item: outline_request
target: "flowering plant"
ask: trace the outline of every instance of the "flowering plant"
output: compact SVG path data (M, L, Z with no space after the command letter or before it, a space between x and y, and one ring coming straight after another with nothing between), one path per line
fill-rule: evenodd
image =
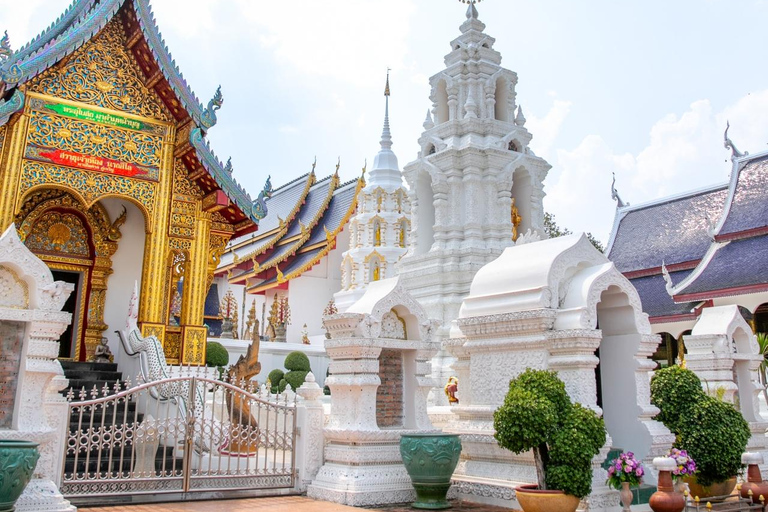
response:
M637 486L641 484L644 473L644 469L642 465L634 456L632 452L621 453L617 459L612 460L608 469L608 477L607 484L616 489L621 489L621 484L627 482L632 486Z
M672 448L667 456L675 460L677 468L672 473L673 480L680 480L685 476L693 475L696 471L696 462L688 455L687 451L674 448Z

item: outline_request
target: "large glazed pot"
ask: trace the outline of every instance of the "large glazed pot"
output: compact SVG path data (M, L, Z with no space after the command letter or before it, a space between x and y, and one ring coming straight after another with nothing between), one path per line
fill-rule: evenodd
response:
M709 486L703 486L698 483L695 475L692 477L685 476L684 481L689 485L690 495L692 497L707 498L719 496L726 496L731 494L736 485L736 476L722 482L716 482Z
M15 503L32 477L34 469L40 456L37 448L38 444L26 441L16 440L0 440L0 512L13 512Z
M674 491L674 484L672 478L672 472L677 468L677 464L674 459L666 457L658 457L654 459L653 464L659 472L657 490L650 498L649 505L653 512L682 512L685 507L685 499L682 494Z
M401 436L400 445L400 450L403 461L417 494L417 500L412 504L414 508L435 510L440 509L450 508L450 503L445 499L451 484L451 478L458 462L461 451L461 443L458 435L450 434L434 433L436 434L407 434Z
M522 485L515 488L516 498L524 512L575 512L580 502L579 498L566 494L562 491L558 490L539 490L536 484Z

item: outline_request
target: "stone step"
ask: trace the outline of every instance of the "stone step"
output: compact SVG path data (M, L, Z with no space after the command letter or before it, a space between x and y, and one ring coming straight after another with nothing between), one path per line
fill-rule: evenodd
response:
M117 371L91 370L68 370L65 374L68 379L72 380L105 381L114 381L122 379L122 373Z
M116 372L118 367L116 363L103 363L85 362L67 361L61 360L60 363L66 375L69 370L78 371L101 371Z

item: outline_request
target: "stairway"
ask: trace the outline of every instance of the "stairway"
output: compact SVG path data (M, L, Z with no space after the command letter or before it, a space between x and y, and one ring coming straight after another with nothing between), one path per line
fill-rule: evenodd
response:
M656 490L656 486L649 485L644 483L637 487L633 487L631 488L633 495L633 500L631 505L637 505L648 504L651 496ZM624 450L615 447L610 450L606 459L602 465L603 469L608 469L611 461L617 459Z
M102 390L106 384L113 394L115 383L123 381L115 363L102 363L61 361L65 376L69 381L69 387L63 390L65 397L71 389L74 394L74 401L80 401L79 394L84 386L87 400L91 399L90 393L94 386L99 392L98 397L102 397ZM88 453L79 453L75 468L75 454L66 454L64 469L66 475L75 471L79 474L87 473L130 472L133 468L133 445L127 444L121 449L119 445L110 450L102 449L101 454L97 448ZM136 401L131 401L95 411L84 411L81 418L79 412L71 412L69 426L70 432L91 427L98 428L103 425L107 427L114 425L121 426L125 424L130 428L134 421L140 423L143 419L143 413L136 414ZM181 468L181 460L174 460L172 447L160 446L155 457L155 469L161 471L164 461L166 471L173 467Z

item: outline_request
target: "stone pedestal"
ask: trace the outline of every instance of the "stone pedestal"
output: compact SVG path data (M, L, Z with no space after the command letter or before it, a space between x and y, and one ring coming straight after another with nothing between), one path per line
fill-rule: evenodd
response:
M325 462L307 491L309 497L356 506L370 506L411 501L416 496L399 452L400 436L405 433L435 432L427 415L426 398L434 383L430 376L430 360L438 346L433 337L434 323L428 320L423 309L398 283L397 278L371 283L364 296L344 313L323 318L331 338L325 345L330 360L330 376L325 380L331 391L331 415L325 430Z
M68 384L57 358L59 351L59 337L71 320L71 314L60 312L73 288L70 284L54 281L49 268L28 250L18 238L15 227L11 226L0 238L0 339L0 406L0 438L32 441L39 444L40 456L32 480L16 504L16 512L70 512L76 510L61 496L55 483L60 481L63 457L67 439L68 409L66 399L58 393Z

